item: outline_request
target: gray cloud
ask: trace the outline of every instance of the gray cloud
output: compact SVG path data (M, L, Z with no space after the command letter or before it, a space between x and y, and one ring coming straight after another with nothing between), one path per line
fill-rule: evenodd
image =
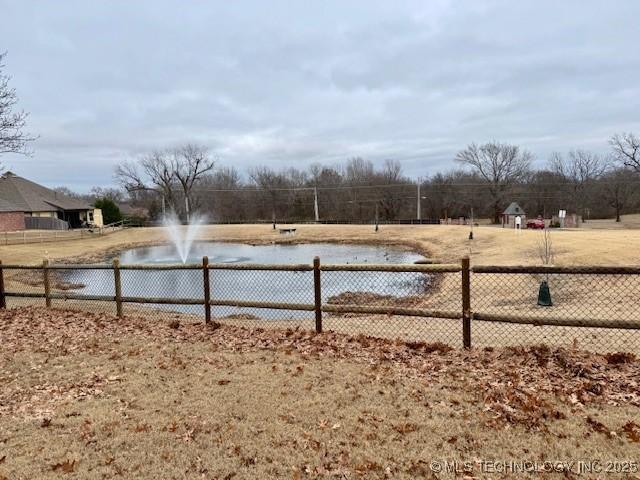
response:
M640 3L632 0L610 3L581 1L479 2L472 1L408 2L170 2L146 1L48 2L0 0L0 50L8 50L7 66L24 108L31 112L30 131L40 135L33 158L6 156L1 160L19 173L50 185L65 185L82 190L111 183L114 164L153 148L194 140L210 146L223 164L241 167L267 163L275 167L302 166L315 161L334 163L358 154L378 162L388 157L401 159L408 173L423 176L449 166L455 152L471 141L497 140L518 142L544 162L551 151L583 147L605 152L608 137L616 131L640 130L638 111L640 54L636 46Z

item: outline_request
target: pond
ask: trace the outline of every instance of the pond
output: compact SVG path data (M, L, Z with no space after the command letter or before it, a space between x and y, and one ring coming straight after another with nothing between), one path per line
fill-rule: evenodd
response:
M201 263L203 256L208 256L210 263L312 264L314 256L319 256L322 263L353 264L412 264L424 256L393 247L321 243L315 244L287 244L257 245L217 242L202 242L194 244L187 263ZM313 272L212 270L210 274L212 299L224 299L312 304L314 300ZM366 272L322 272L322 296L324 302L346 292L365 292L379 295L404 296L422 294L425 290L425 274L418 273ZM203 298L203 272L196 270L148 271L125 270L121 272L123 296ZM114 295L112 271L77 270L66 273L67 282L84 285L77 293ZM123 252L120 257L122 264L158 264L179 263L176 248L167 245L137 248ZM254 316L279 320L313 318L313 312L214 306L213 317L236 316L240 318ZM158 307L185 312L203 314L203 306L177 305Z

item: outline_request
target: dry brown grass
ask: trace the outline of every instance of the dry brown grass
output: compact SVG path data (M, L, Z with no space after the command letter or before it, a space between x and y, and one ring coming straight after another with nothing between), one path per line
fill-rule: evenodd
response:
M593 229L636 229L640 228L640 214L629 214L627 215L621 215L621 222L616 222L615 219L605 219L589 220L583 224L582 228Z
M468 227L431 225L427 226L414 226L382 225L376 234L372 226L352 225L295 225L297 232L295 236L282 236L272 230L271 225L219 225L204 227L200 240L236 241L249 243L294 242L328 242L361 243L409 246L441 261L456 262L464 255L471 255L473 264L539 264L536 246L541 232L525 230L517 235L513 230L494 227L475 227L475 240L468 241ZM578 229L553 232L556 263L568 265L619 265L640 264L640 232L628 229ZM131 229L96 238L41 244L0 246L0 259L6 263L26 262L38 263L46 256L52 259L76 260L86 258L104 258L124 248L140 245L166 242L165 230L159 227Z
M430 461L522 460L539 461L601 460L638 461L640 364L632 355L604 356L544 348L455 352L436 344L406 344L331 334L315 335L299 331L265 331L146 320L35 309L0 312L0 478L337 478L451 478L430 472ZM473 474L484 477L475 463ZM579 478L567 472L556 477Z

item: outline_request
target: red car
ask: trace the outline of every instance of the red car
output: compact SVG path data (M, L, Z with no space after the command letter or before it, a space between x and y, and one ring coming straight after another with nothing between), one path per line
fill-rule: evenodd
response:
M536 218L538 219L531 219L526 222L526 227L532 229L543 229L545 228L545 224L544 219L540 218Z

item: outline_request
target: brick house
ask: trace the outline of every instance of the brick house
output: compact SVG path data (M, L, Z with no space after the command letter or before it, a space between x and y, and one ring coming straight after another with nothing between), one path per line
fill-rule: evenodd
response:
M2 223L12 227L0 227L3 231L13 230L36 229L60 229L77 228L88 224L102 227L102 217L101 210L95 208L83 200L70 197L16 175L11 172L7 172L0 177L0 211L2 215ZM17 217L22 216L22 221Z
M17 206L7 201L0 198L0 232L14 231L19 230L24 230L25 228L24 212Z

